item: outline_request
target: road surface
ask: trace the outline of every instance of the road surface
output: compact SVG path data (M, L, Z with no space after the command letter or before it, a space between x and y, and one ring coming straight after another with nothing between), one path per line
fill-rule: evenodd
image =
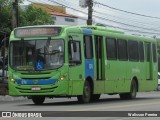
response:
M160 119L160 118L155 117L154 115L158 114L160 116L160 95L160 91L154 91L152 92L147 92L139 93L137 94L137 98L133 100L120 100L119 96L117 95L102 95L99 101L86 104L81 104L77 102L77 98L76 97L70 98L72 99L64 98L60 98L46 99L43 105L34 105L32 101L27 99L23 100L9 101L1 101L0 104L0 111L8 111L17 112L15 111L21 112L21 113L26 111L29 112L38 112L42 113L42 117L45 116L54 116L55 114L56 119L61 120L65 118L65 120L74 120L81 119L81 120L85 118L87 120L98 120L96 119L105 120L107 119L112 120L125 120L130 119L137 120L135 119L142 120L156 120ZM152 115L148 117L146 117L140 116L144 114L147 114ZM40 118L43 119L53 119L52 117L48 117L46 118ZM125 117L125 115L128 115L129 117ZM11 118L4 118L6 119L5 120L9 119ZM0 117L0 120L4 119ZM71 114L71 116L76 116L74 117L70 117ZM83 117L86 115L88 117ZM132 115L130 118L129 115ZM152 117L153 114L154 118ZM108 114L109 116L106 115ZM16 117L15 120L17 119ZM32 118L35 119L37 118Z

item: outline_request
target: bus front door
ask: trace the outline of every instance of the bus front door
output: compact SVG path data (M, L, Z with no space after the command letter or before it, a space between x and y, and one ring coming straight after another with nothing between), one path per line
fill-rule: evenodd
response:
M84 76L84 72L83 74L84 69L81 52L81 47L82 41L79 41L77 37L76 40L73 40L74 38L71 40L69 40L68 45L68 51L69 67L68 69L69 73L68 77L69 79L69 94L72 95L79 95L83 93Z

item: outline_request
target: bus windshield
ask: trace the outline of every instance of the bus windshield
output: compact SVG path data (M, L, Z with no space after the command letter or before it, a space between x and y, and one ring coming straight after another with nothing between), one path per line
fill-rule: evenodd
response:
M57 40L30 40L24 41L26 40L16 41L12 41L10 44L10 65L13 69L18 70L41 70L56 69L62 66L64 62L64 41L61 39Z

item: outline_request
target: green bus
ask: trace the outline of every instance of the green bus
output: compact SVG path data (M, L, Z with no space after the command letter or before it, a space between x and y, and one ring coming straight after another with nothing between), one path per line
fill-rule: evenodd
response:
M128 35L120 31L113 30L100 26L66 26L44 25L40 26L35 26L21 27L14 29L10 36L9 47L9 62L8 66L9 82L9 94L12 96L25 96L31 98L34 104L43 104L46 97L52 98L57 97L77 97L79 102L86 103L97 100L99 99L101 94L107 94L112 95L118 93L121 99L131 99L136 98L137 92L146 92L155 90L157 87L157 75L158 71L157 52L157 47L155 39L142 36Z

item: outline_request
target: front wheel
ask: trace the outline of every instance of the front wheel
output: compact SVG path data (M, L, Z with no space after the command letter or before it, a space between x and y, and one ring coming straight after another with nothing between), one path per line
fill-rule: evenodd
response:
M81 103L86 103L90 102L91 96L91 87L88 81L86 80L84 84L83 93L83 95L77 96L78 101Z
M45 102L45 97L41 96L32 96L31 98L34 104L39 105L43 104L44 100Z

